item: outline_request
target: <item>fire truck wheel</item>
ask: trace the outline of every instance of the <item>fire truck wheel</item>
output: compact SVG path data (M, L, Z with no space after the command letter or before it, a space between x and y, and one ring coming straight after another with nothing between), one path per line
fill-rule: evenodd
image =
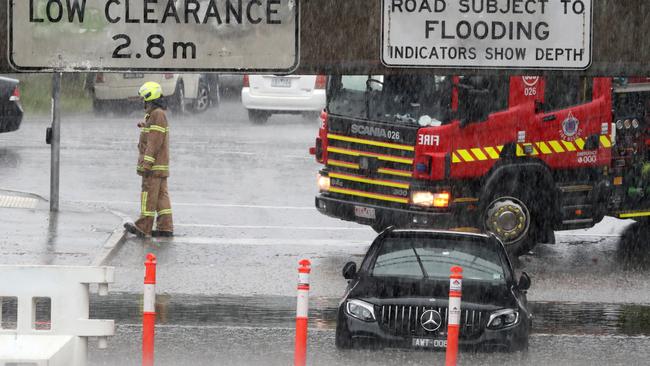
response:
M531 199L524 192L508 194L499 193L494 195L485 211L484 218L484 223L486 230L493 233L500 238L510 255L515 256L519 256L525 254L535 245L535 241L531 232L531 228L533 227L530 206Z

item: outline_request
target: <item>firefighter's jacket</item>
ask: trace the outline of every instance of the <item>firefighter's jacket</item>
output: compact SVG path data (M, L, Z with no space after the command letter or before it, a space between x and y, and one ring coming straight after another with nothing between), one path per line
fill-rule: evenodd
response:
M169 129L168 124L164 110L157 106L153 106L145 116L145 125L141 129L138 147L139 153L137 171L138 175L144 175L149 171L153 177L169 177L169 137L168 139Z

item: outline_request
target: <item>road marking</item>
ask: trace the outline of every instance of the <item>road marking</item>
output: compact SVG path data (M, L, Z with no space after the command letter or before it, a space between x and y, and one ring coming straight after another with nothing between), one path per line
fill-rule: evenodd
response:
M173 205L176 206L203 207L230 208L240 208L263 209L271 209L294 210L315 210L315 207L311 206L284 206L262 205L238 204L222 204L200 203L192 203L174 202ZM69 202L75 203L96 204L134 205L139 206L141 202L133 201L114 201L92 200L74 200Z
M29 208L33 209L37 206L38 200L34 198L17 196L0 195L0 207L7 208Z
M188 244L194 245L201 244L208 245L231 246L288 246L311 247L343 247L348 248L358 246L360 251L364 251L370 245L370 241L360 240L346 240L328 239L324 240L310 239L300 240L302 239L285 239L281 238L273 239L258 239L254 238L246 239L221 238L203 237L183 237L177 236L170 239L164 239L156 238L151 240L159 243Z

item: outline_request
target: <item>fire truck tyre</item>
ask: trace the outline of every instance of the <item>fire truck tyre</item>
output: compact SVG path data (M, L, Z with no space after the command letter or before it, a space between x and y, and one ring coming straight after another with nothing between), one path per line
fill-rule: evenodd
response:
M249 108L248 113L249 120L253 123L257 124L261 124L266 123L270 114L269 112L258 110L250 110Z
M185 113L186 109L186 101L184 93L184 86L182 82L178 82L176 86L175 91L171 98L171 108L173 113L177 115L181 115Z
M510 255L516 257L527 253L536 243L532 234L534 213L530 211L535 207L531 204L533 201L531 193L523 192L499 192L493 195L484 213L484 223L486 230L493 233L500 238Z
M204 112L209 108L210 104L210 91L207 84L203 81L200 81L198 86L197 97L194 101L192 105L192 111L195 113L200 113Z

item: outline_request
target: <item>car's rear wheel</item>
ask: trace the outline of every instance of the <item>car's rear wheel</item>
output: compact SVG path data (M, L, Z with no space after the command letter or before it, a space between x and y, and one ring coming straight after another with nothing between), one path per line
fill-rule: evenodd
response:
M105 101L93 98L93 103L92 105L93 109L93 113L96 115L101 115L106 113L108 109L107 106L108 103Z
M184 86L182 82L178 82L174 93L171 99L171 104L172 112L177 115L183 115L186 111L186 101L184 91Z
M266 123L270 115L270 113L266 111L257 110L253 110L249 109L248 111L248 115L249 119L252 123L261 124Z
M210 91L207 84L201 80L198 86L197 97L192 105L192 111L195 113L200 113L204 112L209 108L210 104Z

